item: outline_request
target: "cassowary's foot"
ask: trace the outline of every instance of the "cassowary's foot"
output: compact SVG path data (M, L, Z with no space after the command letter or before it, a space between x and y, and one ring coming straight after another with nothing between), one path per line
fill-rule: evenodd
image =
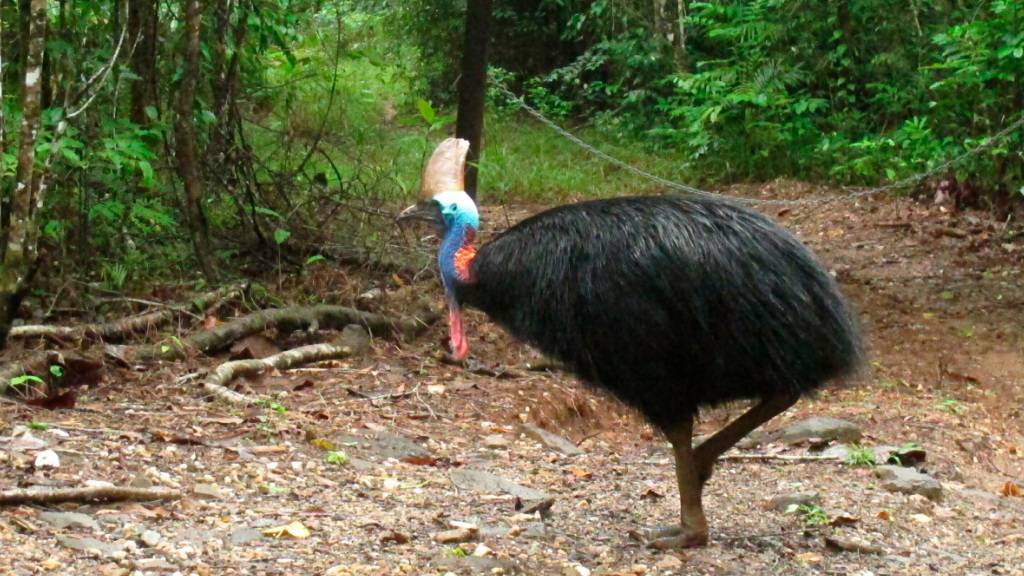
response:
M703 529L684 529L680 526L666 526L653 529L647 534L647 547L659 550L666 550L704 546L708 541L708 533L706 525Z

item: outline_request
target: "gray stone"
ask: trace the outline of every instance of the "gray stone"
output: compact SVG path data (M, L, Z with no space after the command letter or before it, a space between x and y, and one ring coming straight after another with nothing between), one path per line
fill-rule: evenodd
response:
M39 519L49 524L58 529L63 529L70 526L84 528L96 531L101 530L98 522L90 516L82 513L74 512L63 512L45 511L40 513Z
M193 492L198 496L213 499L223 500L226 496L220 488L209 484L201 484L203 483L194 485Z
M549 449L568 456L577 456L586 453L570 441L563 437L536 426L524 424L520 427L525 434L536 440Z
M116 557L124 554L124 543L108 543L92 538L76 538L64 536L57 536L57 542L66 547L103 557Z
M858 442L862 436L861 430L854 423L831 417L815 417L794 424L784 429L779 436L781 441L790 444L794 444L811 439L831 440L841 442Z
M769 441L770 441L770 435L766 432L759 430L755 430L736 443L736 448L742 450L752 450Z
M262 539L263 535L260 531L250 527L242 527L234 529L227 538L226 543L231 546L239 546L254 541Z
M919 494L934 500L942 499L942 487L939 481L914 469L891 465L884 465L876 468L875 473L882 481L882 487L890 491L911 494Z
M153 530L146 530L141 534L140 539L141 542L148 547L154 547L158 545L163 539L161 535L157 532Z
M383 432L373 432L365 436L344 435L332 439L332 443L358 453L368 460L380 460L393 459L400 460L410 458L426 458L431 456L430 452L412 440L402 436Z
M534 522L526 526L524 531L520 535L521 538L536 540L547 540L549 535L545 523L541 522Z
M820 505L822 500L820 493L811 491L788 494L777 495L771 499L770 505L773 510L784 512L792 505Z
M498 573L508 575L521 573L519 567L511 560L488 557L475 557L471 556L463 557L451 555L446 555L435 559L432 563L435 569L453 572L457 574L494 574Z
M504 435L498 434L494 434L483 437L482 443L486 448L497 449L506 449L509 445L509 440Z
M455 469L450 474L450 478L457 488L486 493L506 493L518 497L523 500L544 500L550 497L541 491L523 486L505 478L481 470L465 469Z

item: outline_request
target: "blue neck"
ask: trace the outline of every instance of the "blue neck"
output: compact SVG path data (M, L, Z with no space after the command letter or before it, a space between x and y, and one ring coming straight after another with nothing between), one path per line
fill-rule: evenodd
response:
M448 227L440 246L438 259L441 278L446 294L450 301L454 302L455 294L455 288L459 280L455 264L455 256L457 252L466 242L466 236L467 230L472 228L469 224L457 221Z

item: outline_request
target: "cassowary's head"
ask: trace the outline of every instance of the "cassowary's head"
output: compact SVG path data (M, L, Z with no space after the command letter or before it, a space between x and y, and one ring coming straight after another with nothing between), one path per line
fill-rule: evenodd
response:
M438 259L441 277L449 306L450 338L452 353L455 359L462 360L468 355L468 345L465 337L460 309L456 294L457 286L461 283L470 282L470 264L476 252L472 244L479 225L479 214L475 203L465 191L464 182L464 171L469 142L461 139L449 138L441 143L435 150L424 171L421 187L421 201L403 211L398 217L399 221L419 220L429 222L439 231L442 238Z

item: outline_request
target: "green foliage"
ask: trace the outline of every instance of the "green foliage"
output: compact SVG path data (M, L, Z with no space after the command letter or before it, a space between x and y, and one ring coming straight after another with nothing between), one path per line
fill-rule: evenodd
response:
M875 467L877 463L874 452L871 448L863 446L859 444L851 444L847 446L849 451L847 458L847 463L859 467Z
M809 527L829 525L829 519L827 513L819 506L812 504L791 504L784 513L791 514L795 514L799 515L804 525Z
M339 465L343 465L347 463L349 459L348 455L343 451L335 451L331 450L333 451L328 451L325 455L325 461L330 464Z
M29 374L17 376L9 379L8 384L11 388L17 388L26 387L29 383L46 384L43 380L37 376Z
M47 423L41 422L33 421L28 424L28 428L32 430L41 431L45 431L50 429L51 425Z

